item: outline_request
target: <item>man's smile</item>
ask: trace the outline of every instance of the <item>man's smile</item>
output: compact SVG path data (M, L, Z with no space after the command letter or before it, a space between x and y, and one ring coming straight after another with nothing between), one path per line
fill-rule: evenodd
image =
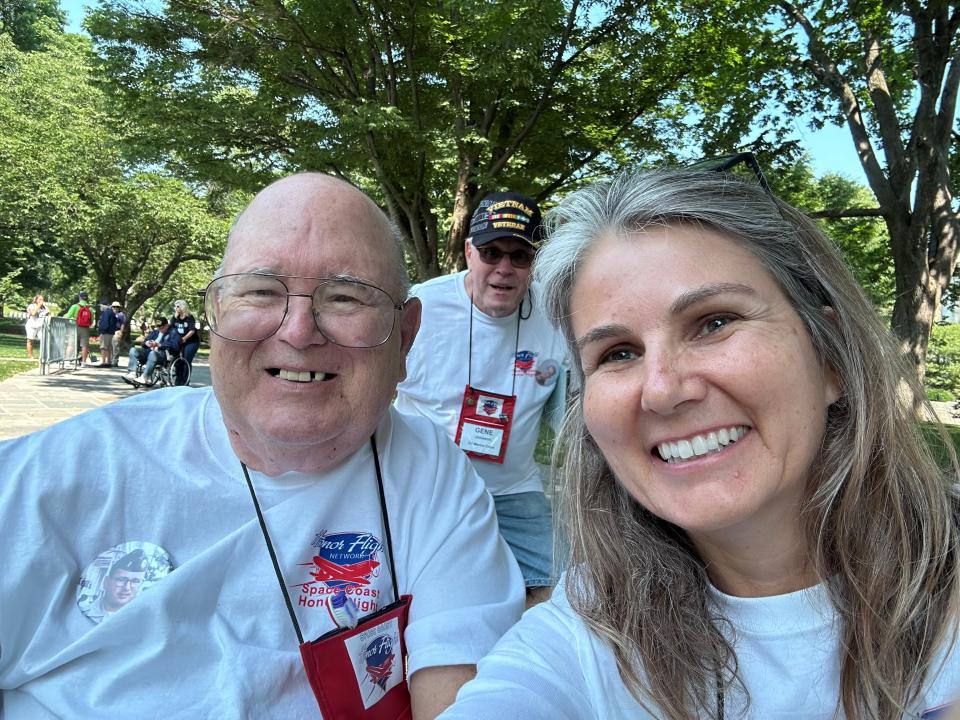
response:
M334 373L326 373L318 371L303 371L280 368L268 368L267 372L274 377L278 377L284 380L301 383L316 382L320 382L332 379L338 376Z

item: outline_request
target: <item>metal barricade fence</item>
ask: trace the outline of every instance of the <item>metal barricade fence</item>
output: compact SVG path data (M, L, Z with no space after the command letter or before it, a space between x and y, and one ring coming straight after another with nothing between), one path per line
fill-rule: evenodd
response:
M75 320L62 317L47 316L41 331L40 365L41 375L45 375L52 364L59 364L61 370L69 364L77 367L77 328Z

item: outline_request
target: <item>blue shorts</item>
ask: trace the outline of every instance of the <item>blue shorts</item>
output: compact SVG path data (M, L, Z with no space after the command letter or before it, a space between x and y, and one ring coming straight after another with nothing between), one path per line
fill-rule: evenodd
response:
M553 586L553 531L551 510L543 492L531 491L493 497L501 534L514 554L523 576L527 588Z

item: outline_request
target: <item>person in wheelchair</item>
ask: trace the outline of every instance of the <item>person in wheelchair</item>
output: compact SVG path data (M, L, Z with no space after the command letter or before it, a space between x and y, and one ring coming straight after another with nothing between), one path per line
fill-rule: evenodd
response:
M124 381L134 385L153 384L152 376L154 368L158 365L166 365L168 358L168 353L172 356L179 354L180 339L179 334L174 330L165 317L156 317L155 322L155 327L146 337L141 347L131 348L128 357L128 371L123 377ZM138 366L142 366L140 375L136 374Z

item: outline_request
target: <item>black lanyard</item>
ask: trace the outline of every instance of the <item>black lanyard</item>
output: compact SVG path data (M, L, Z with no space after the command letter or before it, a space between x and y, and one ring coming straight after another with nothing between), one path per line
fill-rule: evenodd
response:
M718 669L716 672L716 692L717 714L718 720L724 720L724 716L725 712L724 708L725 704L723 683L721 674Z
M472 336L474 309L474 303L468 292L468 299L470 306L468 343L468 386L473 388L472 381ZM516 363L516 357L519 347L520 322L529 318L532 313L532 295L528 289L527 293L531 298L531 309L525 317L523 315L523 302L522 298L517 313L518 315L515 342L515 348L513 354L513 362ZM516 372L513 372L510 396L515 396Z
M251 495L261 529L286 606L299 642L302 646L304 642L300 627L290 599L286 589L275 551L269 535L257 497L246 465L240 462ZM397 584L391 534L383 487L382 475L375 435L371 435L370 440L375 466L382 519L390 564L391 578L395 603L400 599Z

